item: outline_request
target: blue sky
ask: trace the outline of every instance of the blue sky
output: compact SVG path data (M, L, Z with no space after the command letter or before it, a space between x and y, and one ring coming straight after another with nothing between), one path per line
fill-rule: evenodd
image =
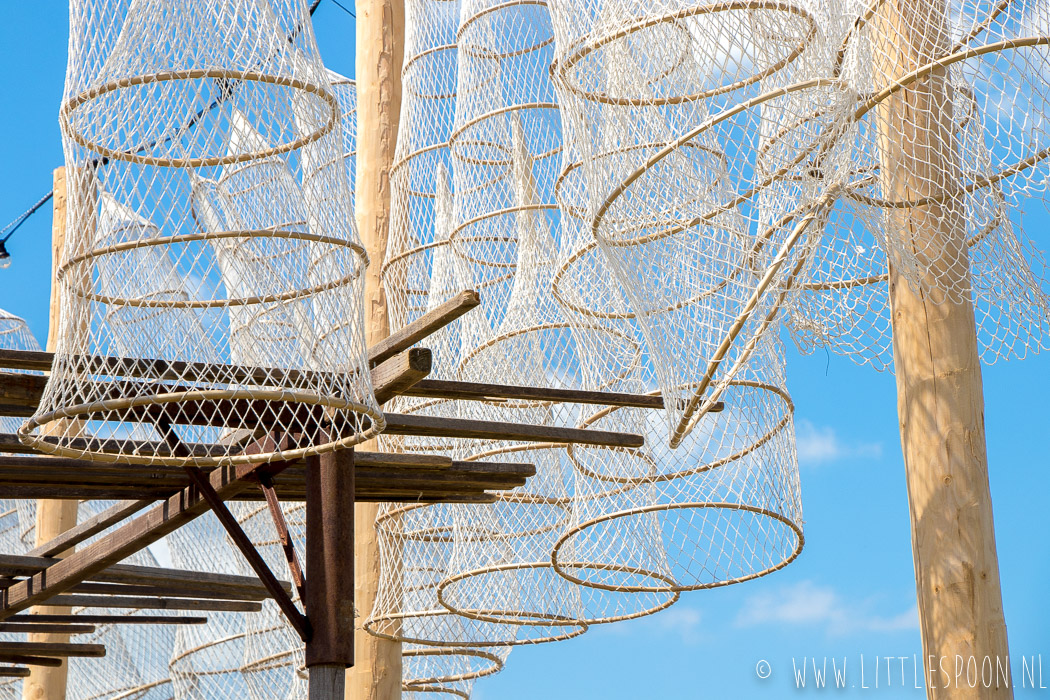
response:
M656 616L597 629L569 642L515 649L504 672L476 684L477 700L541 698L788 698L825 695L882 698L919 698L923 693L901 687L900 656L906 656L904 682L912 682L912 654L921 654L917 624L906 490L897 429L894 379L821 351L803 358L789 348L789 388L795 401L807 544L800 558L789 567L763 579L723 589L685 594L677 605ZM1043 685L1050 686L1050 549L1047 500L1050 496L1050 462L1046 441L1050 431L1050 352L1021 361L1001 362L984 370L988 448L1004 603L1013 657L1043 655ZM66 3L50 0L46 2L4 2L0 8L3 53L0 155L0 218L6 224L51 188L51 170L63 162L56 118L66 61ZM49 287L50 214L48 209L32 218L8 243L15 265L0 272L0 307L26 318L42 344L46 335ZM328 0L323 0L314 20L325 61L335 71L353 76L353 19ZM795 690L791 662L828 656L846 660L851 690L813 690L811 668L807 690ZM1042 206L1033 206L1024 226L1039 247L1050 248L1050 220ZM890 687L885 687L885 660L880 661L880 688L859 688L860 655L864 654L866 675L874 672L874 657L894 656ZM767 660L773 673L765 681L756 678L756 663ZM1050 690L1017 691L1018 698L1050 698Z

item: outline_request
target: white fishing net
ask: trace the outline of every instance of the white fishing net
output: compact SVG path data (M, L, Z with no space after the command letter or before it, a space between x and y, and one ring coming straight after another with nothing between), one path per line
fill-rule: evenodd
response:
M150 0L116 3L77 0L71 3L70 55L60 121L64 141L68 187L66 261L57 273L64 310L56 361L39 411L23 429L23 439L46 451L89 459L195 465L273 458L271 454L241 455L243 440L261 425L304 436L284 458L351 445L377 433L384 423L373 397L365 359L360 288L366 258L355 233L337 97L320 60L305 5L297 0L261 4L247 0L204 3ZM211 456L177 457L167 453L136 453L126 436L138 426L169 423L182 442L199 442L225 428ZM93 440L84 450L69 446L85 423L92 437L117 439L118 450L104 453ZM77 418L47 441L42 426L59 417ZM92 361L88 355L110 356L107 361Z

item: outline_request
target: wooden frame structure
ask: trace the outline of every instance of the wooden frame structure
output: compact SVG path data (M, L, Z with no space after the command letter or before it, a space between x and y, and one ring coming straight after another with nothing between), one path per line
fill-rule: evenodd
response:
M29 556L0 555L0 624L7 631L82 633L103 622L202 623L204 617L64 615L26 615L22 612L41 604L163 610L258 611L264 598L274 598L306 645L307 665L348 667L353 664L352 635L347 635L354 605L353 574L353 518L347 516L356 501L380 501L485 503L496 500L498 491L521 486L535 471L534 465L521 463L458 462L443 456L340 450L292 462L241 463L208 469L147 466L35 455L13 435L0 435L0 485L13 497L69 500L122 499L119 503L36 548ZM512 399L622 406L659 407L661 398L653 396L429 380L430 350L413 346L479 304L477 293L467 291L369 349L375 393L381 404L400 394L477 401ZM259 578L123 565L117 563L210 510L214 511ZM387 414L388 434L631 447L643 446L640 435L596 430ZM53 358L49 353L0 351L0 415L31 415L43 392L44 377L9 370L48 370ZM285 550L292 582L279 581L224 505L227 500L267 501ZM0 644L0 674L25 675L30 665L54 666L67 657L104 655L101 645L20 642ZM304 576L279 506L279 498L306 501L308 543ZM143 442L143 451L207 454L208 446L179 444L163 413L142 415L169 438L164 442ZM272 450L275 444L295 439L262 425L264 436L243 446L243 454ZM220 424L223 411L238 410L237 400L201 413L211 425ZM63 559L55 556L122 522L121 526ZM291 600L292 587L299 589L305 614ZM97 365L107 367L107 358L98 357Z

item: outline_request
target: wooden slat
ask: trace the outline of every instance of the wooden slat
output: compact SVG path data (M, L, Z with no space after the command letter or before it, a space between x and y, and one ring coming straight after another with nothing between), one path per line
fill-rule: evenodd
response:
M145 500L122 501L99 513L87 519L40 546L29 552L26 556L49 557L54 556L84 541L135 513L151 505L152 501Z
M63 643L37 642L14 642L0 641L0 655L14 654L37 655L56 657L104 657L106 648L101 644Z
M28 666L56 667L60 667L64 662L63 658L34 656L15 654L4 654L0 656L0 663L11 663L24 664Z
M69 635L78 634L88 634L93 633L96 629L94 625L80 624L50 623L38 623L4 622L0 624L0 632L11 633L56 633Z
M582 444L615 447L639 447L644 445L644 437L634 434L594 430L519 424L504 422L447 418L404 414L386 413L387 434L505 441L546 442L564 444Z
M146 615L86 614L16 614L7 619L10 623L38 623L42 624L59 623L116 624L188 624L198 625L207 623L207 618L200 616Z
M116 564L90 578L94 581L150 586L160 586L201 589L236 598L246 595L265 597L267 591L254 576L243 576L156 567ZM22 555L0 554L0 575L13 576L30 576L43 571L56 560ZM291 590L290 584L285 583L287 590Z
M90 607L119 609L124 608L148 610L177 610L239 612L259 612L262 608L261 603L244 601L162 598L146 597L67 594L61 594L48 599L48 606Z
M29 417L37 406L47 380L45 376L8 372L0 372L0 416Z
M160 597L185 598L248 601L255 602L264 600L268 597L265 591L258 591L254 590L243 592L233 593L229 591L211 591L206 588L190 586L163 586L128 584L121 584L98 582L82 582L70 589L70 593Z
M481 401L495 399L512 399L528 401L589 404L598 405L651 408L663 408L663 398L659 396L614 392L572 390L529 386L519 386L430 379L419 382L402 393L409 396Z
M407 453L401 454L361 451L355 450L355 458L358 467L371 467L438 468L451 465L453 461L449 457L438 455ZM120 449L120 445L132 449L137 453L150 453L167 456L170 452L164 443L152 441L134 441L96 440L91 443L92 448L115 453ZM7 433L0 433L0 454L43 454L30 447L23 445L15 434ZM195 445L186 445L196 456L204 456L225 454L226 448L199 444ZM88 440L81 439L64 442L72 449L87 450L89 446ZM32 462L20 462L19 464L30 466ZM57 437L50 440L57 443Z
M447 302L426 313L418 319L369 348L368 352L370 364L375 365L423 340L480 304L480 297L476 291L468 290L461 292Z
M383 404L425 378L431 372L432 358L431 350L425 348L412 348L396 354L376 365L372 370L372 380L377 402Z
M0 677L9 677L22 678L29 677L31 673L30 669L26 667L12 666L0 666Z
M113 532L49 566L45 572L40 572L4 591L0 597L4 608L0 615L0 620L27 608L41 603L104 570L170 533L207 511L207 504L195 488L187 488ZM217 468L209 475L212 485L221 497L227 498L253 486L246 478L259 468L274 469L275 464L261 465L245 465Z

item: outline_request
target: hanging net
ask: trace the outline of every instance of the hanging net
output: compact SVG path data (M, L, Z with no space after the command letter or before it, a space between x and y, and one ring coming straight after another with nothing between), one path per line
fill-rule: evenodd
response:
M837 49L828 72L843 77L859 95L849 128L834 147L835 168L844 190L797 289L790 326L804 351L820 345L880 369L892 364L888 284L890 265L933 302L970 300L974 307L981 358L990 363L1001 357L1019 357L1046 347L1050 310L1045 262L1020 229L1021 207L1028 199L1045 197L1047 140L1045 120L1047 89L1044 79L1050 23L1045 6L1026 2L966 2L947 10L934 3L911 12L908 26L896 24L889 5L857 2L841 19L832 43ZM908 222L924 216L941 224L938 242L918 242ZM911 46L909 36L930 37L923 46Z
M343 160L342 119L333 87L320 61L309 19L301 2L170 3L146 0L116 7L84 0L71 5L70 60L60 118L69 184L65 262L57 272L64 312L54 368L38 412L22 429L23 440L44 451L96 460L203 465L272 459L274 454L243 455L245 440L274 429L296 437L298 444L280 454L284 459L355 444L384 427L371 390L364 349L360 288L365 256L353 227L351 191ZM137 453L126 435L142 426L156 426L164 442L207 443L206 456L179 457L164 449ZM85 427L92 436L117 440L117 450L104 452L94 439L83 450L70 443ZM44 427L60 418L73 419L44 439Z
M824 21L815 8L804 2L708 4L687 2L623 3L554 3L555 26L559 36L557 75L565 118L573 122L586 180L591 183L589 216L593 234L622 282L653 357L671 427L671 446L677 446L713 406L779 310L778 295L770 292L795 268L801 239L823 200L823 183L808 164L820 154L822 138L839 120L848 103L840 82L819 75Z

